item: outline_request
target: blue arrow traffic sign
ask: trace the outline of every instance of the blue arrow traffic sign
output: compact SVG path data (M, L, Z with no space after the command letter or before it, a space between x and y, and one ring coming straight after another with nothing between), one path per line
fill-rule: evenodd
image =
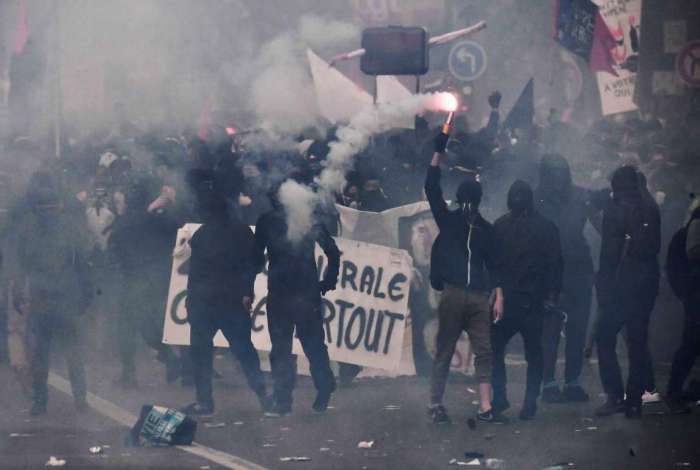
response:
M456 79L464 81L472 81L476 79L484 73L487 67L487 55L483 47L476 42L469 40L465 40L454 44L449 54L448 61L448 67L451 73Z

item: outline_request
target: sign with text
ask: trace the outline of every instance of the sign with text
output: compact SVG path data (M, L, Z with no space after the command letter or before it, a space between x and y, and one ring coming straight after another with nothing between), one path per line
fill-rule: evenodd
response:
M634 101L635 89L639 55L641 8L642 0L600 0L596 2L599 6L600 13L615 41L616 46L610 51L614 64L612 65L617 75L602 71L596 72L603 116L631 111L638 109Z
M323 298L324 327L329 355L332 360L388 370L398 367L402 352L404 333L408 312L409 292L413 269L413 261L406 251L336 237L336 242L342 254L338 287ZM179 230L174 251L170 287L165 317L163 343L177 345L189 345L189 327L185 305L187 281L188 276L187 269L190 253L189 240L200 226L196 224L188 224ZM266 316L267 278L266 273L261 273L255 280L255 299L252 315L253 320L252 339L256 349L267 351L271 349ZM326 258L317 246L316 255L320 273L326 268ZM225 347L229 346L222 333L218 332L214 340L215 346ZM295 338L293 350L295 354L303 354L300 342Z

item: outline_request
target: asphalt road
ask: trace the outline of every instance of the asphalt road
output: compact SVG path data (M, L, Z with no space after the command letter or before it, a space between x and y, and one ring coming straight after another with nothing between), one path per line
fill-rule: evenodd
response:
M541 469L559 463L573 463L575 469L607 470L638 469L700 469L700 407L690 416L665 416L661 405L650 406L641 421L628 421L622 416L600 419L593 417L593 409L602 399L595 365L587 367L585 381L594 398L590 403L578 405L541 405L537 419L531 423L515 420L505 425L478 425L472 430L466 421L476 411L474 385L458 377L449 384L446 402L455 424L435 426L425 417L428 383L424 378L364 379L338 391L327 414L312 413L313 388L309 378L299 379L293 415L278 420L263 419L255 399L233 361L222 354L215 363L225 378L216 382L217 415L200 423L195 442L226 454L198 448L204 457L175 448L146 449L125 447L123 443L127 427L102 414L115 411L99 407L83 415L75 414L70 396L53 387L50 392L49 415L32 419L28 413L29 404L7 367L0 367L0 469L42 469L51 456L67 461L63 469L180 469L251 468L246 461L268 469L447 469L460 467L448 463L453 459L464 461L464 452L482 452L486 458L503 460L498 468L513 470ZM126 393L111 385L118 368L108 359L89 358L89 391L115 405L122 417L137 414L142 404L159 404L178 408L192 401L193 390L177 384L165 385L161 366L144 353L139 373L140 389ZM524 367L510 366L512 417L516 417L523 391ZM66 376L60 358L55 356L55 384ZM283 457L309 457L311 461L288 463L279 461ZM658 384L665 383L666 367L657 367ZM371 449L358 449L359 441L375 441ZM102 445L103 454L91 455L88 448Z

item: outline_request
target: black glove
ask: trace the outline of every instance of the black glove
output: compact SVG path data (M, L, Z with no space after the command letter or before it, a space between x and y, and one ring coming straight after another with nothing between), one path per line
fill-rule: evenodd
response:
M446 149L449 139L450 135L441 132L433 139L434 147L434 152L441 154L445 153Z
M489 105L490 105L492 109L496 109L499 108L502 97L501 93L498 91L494 91L488 98Z
M319 288L320 286L321 295L325 295L327 292L332 291L336 289L337 281L338 280L334 280L324 279L320 282Z

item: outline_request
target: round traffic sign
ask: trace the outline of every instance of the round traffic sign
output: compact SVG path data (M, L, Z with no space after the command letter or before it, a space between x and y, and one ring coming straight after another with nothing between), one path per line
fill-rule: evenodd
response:
M678 54L676 67L679 75L683 82L689 86L694 87L700 87L700 40L697 40L687 43Z
M454 44L449 54L448 61L448 67L451 73L456 79L464 81L473 81L482 75L486 71L488 61L486 52L480 44L474 41L469 40L465 40Z

